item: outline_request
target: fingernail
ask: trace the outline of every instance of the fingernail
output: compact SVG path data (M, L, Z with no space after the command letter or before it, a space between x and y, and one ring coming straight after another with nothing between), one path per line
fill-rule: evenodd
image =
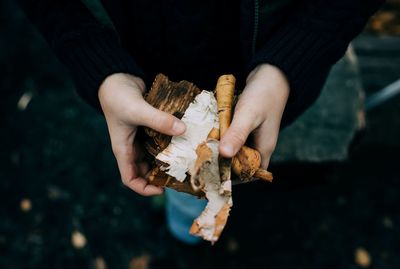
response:
M174 133L179 134L183 133L185 130L185 124L183 122L179 121L175 121L173 124L173 125L172 129Z
M223 150L226 155L232 156L234 151L232 146L228 144L223 144L222 147Z

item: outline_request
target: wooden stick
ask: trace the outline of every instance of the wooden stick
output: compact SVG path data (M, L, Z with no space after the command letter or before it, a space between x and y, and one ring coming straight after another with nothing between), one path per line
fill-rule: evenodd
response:
M218 80L215 91L216 95L218 111L219 119L219 133L220 139L229 127L231 122L232 116L232 110L234 97L234 93L236 80L233 75L221 75ZM231 192L231 182L228 187L223 183L231 180L231 174L232 158L224 158L220 157L219 162L220 176L222 184L221 185L220 194L225 194Z
M209 132L207 139L214 139L218 140L220 139L220 135L219 130L220 129L214 128Z
M232 117L232 111L234 96L234 92L236 80L233 75L222 75L218 80L216 87L216 96L218 107L219 120L220 128L220 137L222 137L225 132L229 127Z
M260 168L259 169L258 168L253 176L262 180L266 181L271 182L273 181L273 177L272 173L264 169Z

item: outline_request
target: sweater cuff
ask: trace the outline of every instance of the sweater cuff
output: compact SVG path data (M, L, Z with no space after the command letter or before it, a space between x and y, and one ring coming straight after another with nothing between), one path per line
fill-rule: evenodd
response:
M68 34L58 39L57 44L53 44L54 49L58 57L68 68L76 85L78 93L83 99L97 110L102 112L98 96L98 91L101 84L107 76L116 73L128 73L139 77L145 80L144 73L131 57L121 46L118 42L117 36L111 29L91 29L85 32Z
M290 23L277 30L277 31L256 53L250 63L249 71L253 70L258 64L267 63L276 66L285 74L289 82L290 88L290 102L305 91L309 91L308 84L317 77L320 77L322 73L329 71L330 67L344 55L348 44L338 38L309 27L302 26L301 24ZM315 86L314 90L319 91Z

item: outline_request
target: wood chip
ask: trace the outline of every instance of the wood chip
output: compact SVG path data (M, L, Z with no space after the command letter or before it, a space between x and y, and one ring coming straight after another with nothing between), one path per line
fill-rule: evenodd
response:
M191 234L202 237L205 240L209 241L213 244L218 240L227 222L228 216L233 203L232 200L231 192L220 192L221 186L220 174L218 160L219 151L218 150L219 141L212 139L198 146L196 152L198 156L196 161L195 170L197 172L192 173L192 178L201 187L207 198L208 202L204 210L199 217L195 219L190 230ZM230 179L227 183L231 184Z
M143 254L143 255L132 258L130 262L129 268L132 269L148 269L151 260L151 256L148 254Z
M360 247L355 250L355 263L359 266L365 268L369 267L371 264L371 258L369 252L365 249Z
M86 238L82 233L78 231L74 231L71 236L71 242L73 246L77 249L81 249L85 247L87 242Z
M17 106L18 110L22 111L26 110L26 109L33 97L33 92L29 91L27 92L25 92L20 98L17 104Z
M93 268L96 269L107 269L107 265L103 257L96 257L93 262Z
M31 210L32 206L32 204L30 200L26 198L24 199L22 199L20 203L20 207L21 211L25 212L29 212Z

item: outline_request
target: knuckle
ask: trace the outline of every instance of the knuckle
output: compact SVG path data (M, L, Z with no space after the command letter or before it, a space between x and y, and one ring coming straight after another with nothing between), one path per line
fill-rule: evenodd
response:
M250 108L248 114L249 115L251 115L251 128L254 129L260 126L265 119L265 114L264 116L261 110L254 108Z
M243 144L245 143L248 135L246 135L244 131L241 130L237 130L231 133L231 138L234 142L238 143Z
M122 175L121 176L121 180L123 185L127 187L129 187L129 180L125 177Z
M145 192L138 192L139 194L145 197L155 196L153 195L155 194Z
M163 124L163 119L161 115L157 113L153 113L155 114L153 115L149 118L149 125L156 127L161 127L159 126Z
M173 121L173 120L170 116L166 115L163 113L155 113L155 115L150 119L151 125L152 126L157 129L165 131L170 130L172 129Z
M243 125L244 129L248 129L250 131L254 130L256 128L265 120L265 116L263 114L261 110L256 107L252 106L248 106L237 109L235 112L235 115L240 115L240 119L243 123Z
M122 148L119 146L112 144L112 151L115 157L121 156L122 152Z

